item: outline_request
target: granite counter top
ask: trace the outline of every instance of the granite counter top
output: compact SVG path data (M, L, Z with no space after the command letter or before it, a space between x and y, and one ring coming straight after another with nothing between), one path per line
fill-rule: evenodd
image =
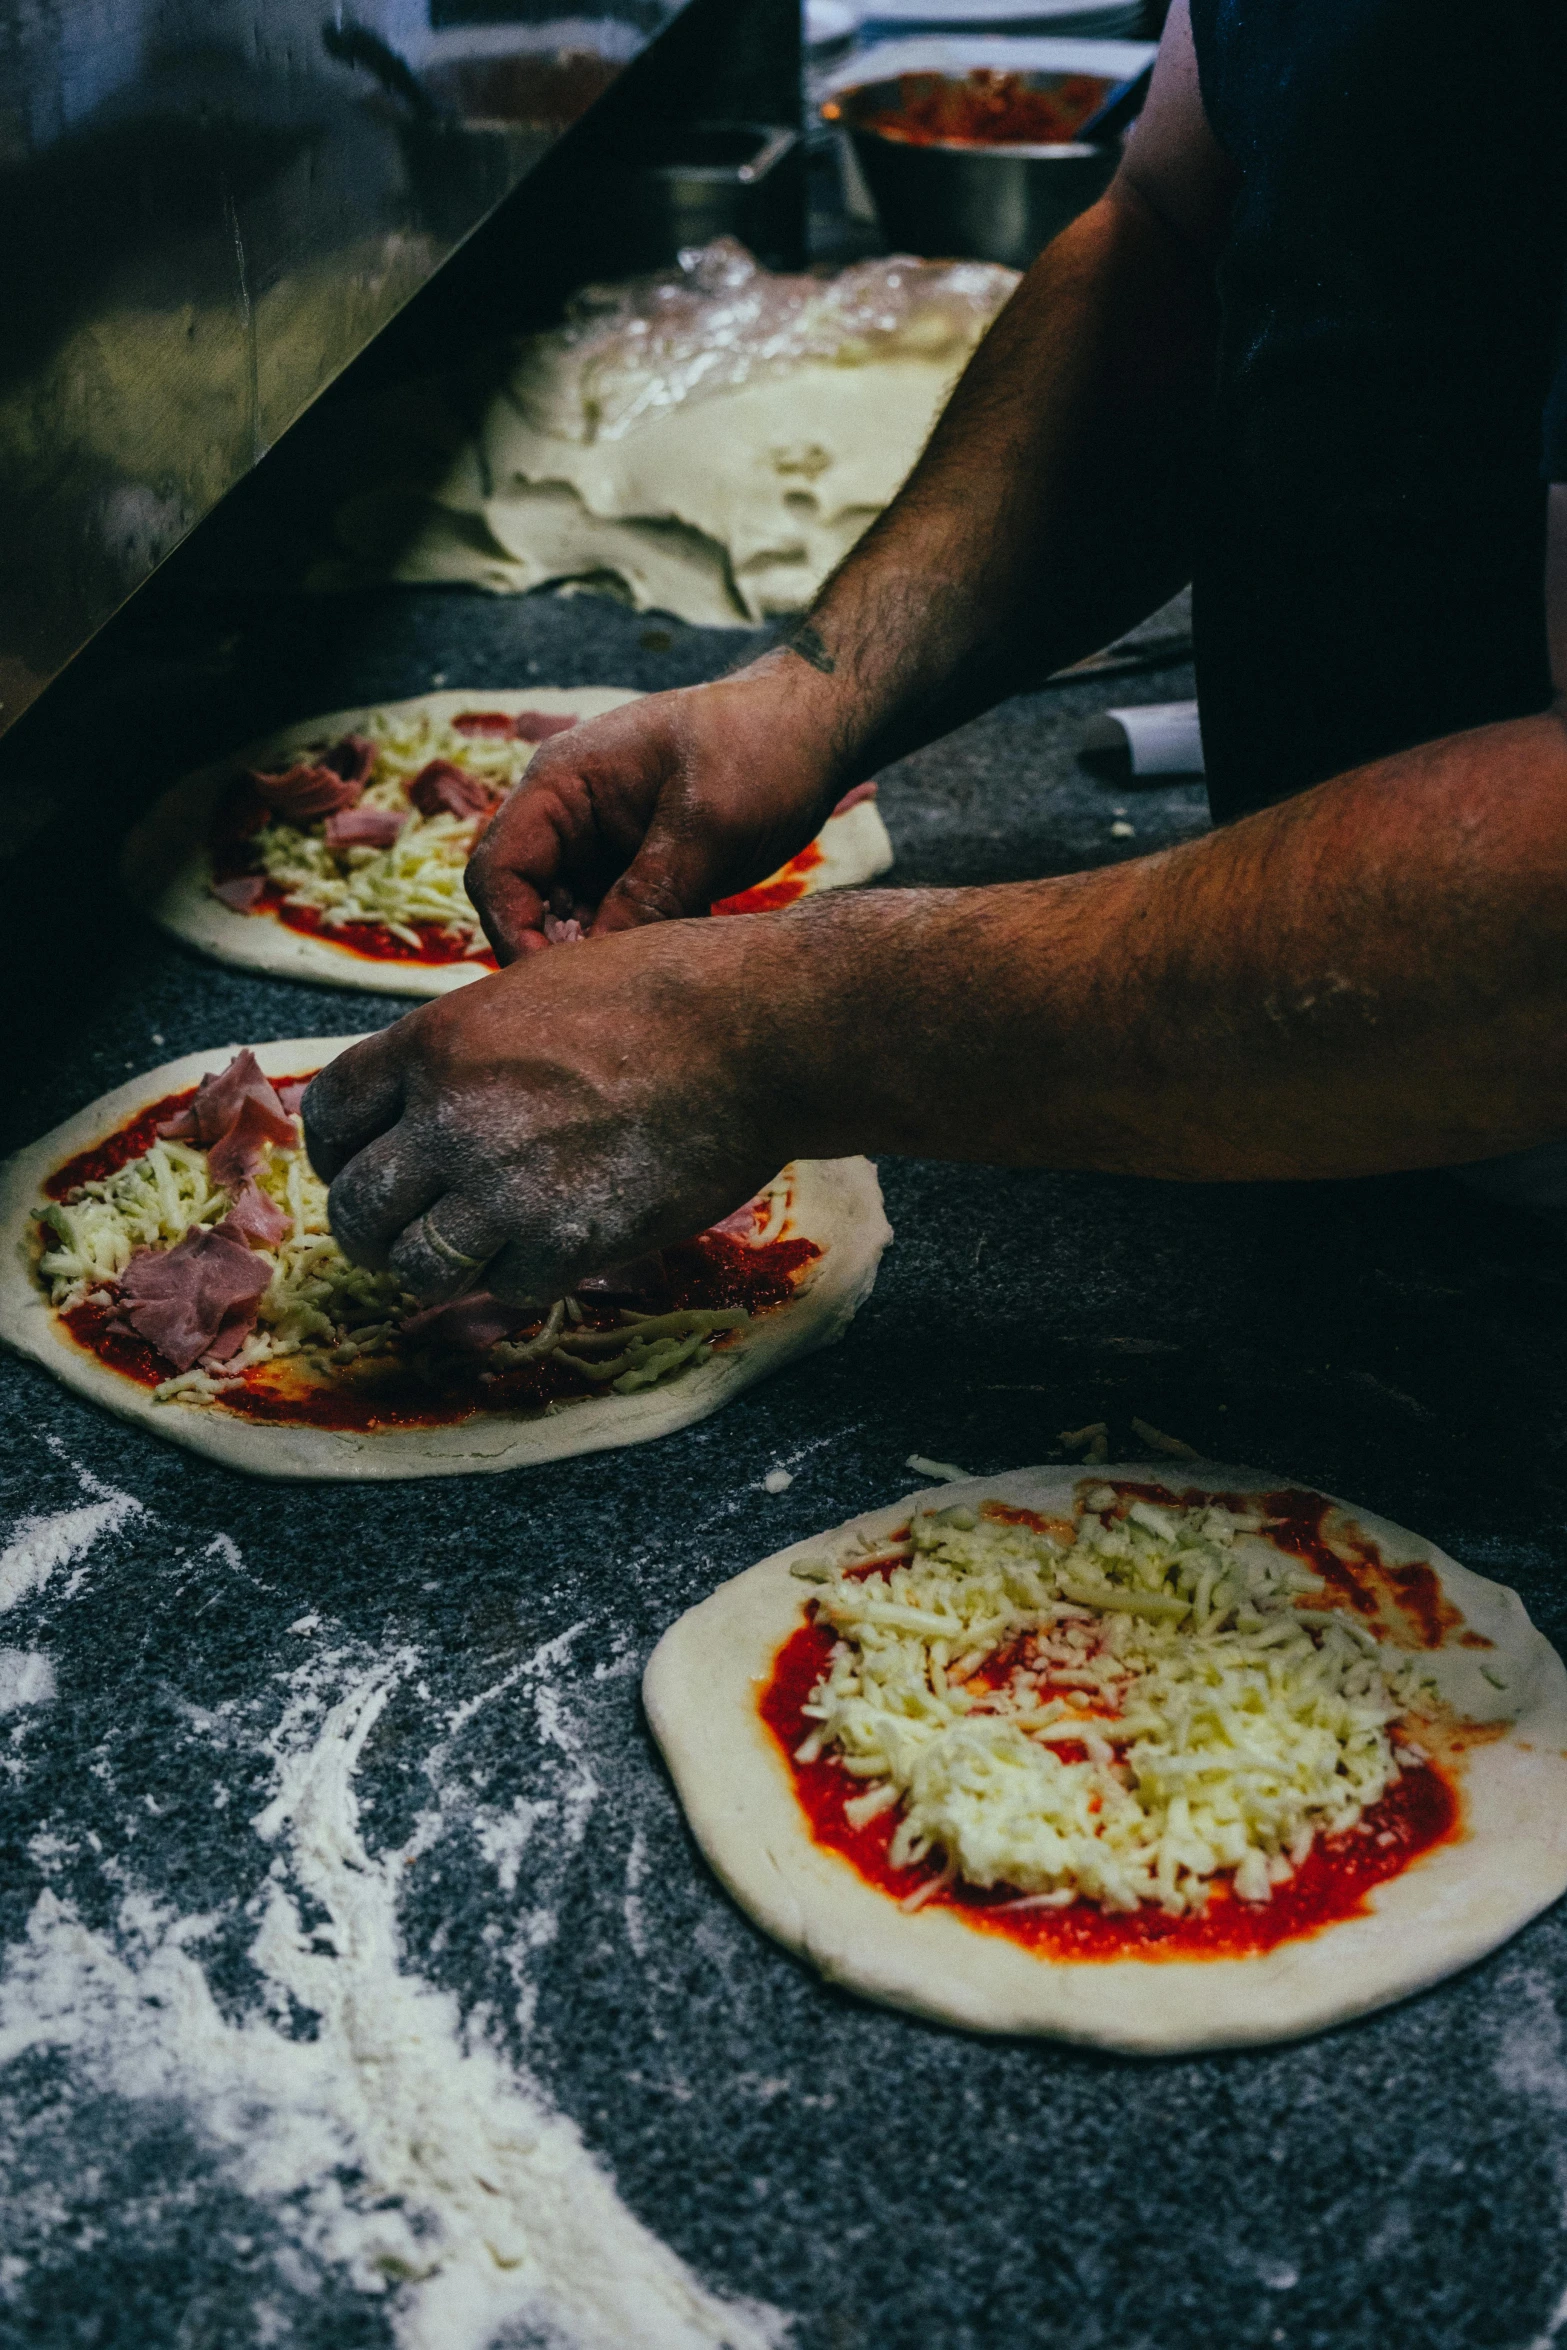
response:
M887 1162L881 1170L897 1241L848 1340L659 1445L502 1477L348 1491L253 1484L113 1422L15 1359L0 1360L0 2055L0 2341L63 2350L479 2350L479 2346L796 2342L800 2350L973 2350L999 2342L1090 2350L1527 2350L1567 2322L1567 1923L1552 1913L1467 1977L1351 2029L1269 2053L1149 2064L939 2031L828 1989L749 1927L697 1859L639 1713L636 1673L662 1628L716 1583L779 1545L906 1490L911 1450L986 1472L1050 1456L1058 1430L1104 1416L1127 1449L1133 1412L1205 1449L1360 1498L1514 1586L1558 1645L1567 1637L1567 1391L1557 1239L1440 1179L1230 1190ZM737 640L643 621L598 603L397 594L342 608L262 603L159 622L83 673L68 732L30 734L32 772L73 759L71 883L26 772L12 774L9 1142L25 1140L134 1069L202 1045L381 1023L386 1000L244 978L187 955L117 907L107 854L74 855L97 812L116 830L167 773L274 719L440 683L660 683L712 673ZM985 880L1077 865L1200 830L1200 786L1112 792L1074 764L1087 711L1191 690L1182 670L1030 696L892 771L882 800L906 880Z

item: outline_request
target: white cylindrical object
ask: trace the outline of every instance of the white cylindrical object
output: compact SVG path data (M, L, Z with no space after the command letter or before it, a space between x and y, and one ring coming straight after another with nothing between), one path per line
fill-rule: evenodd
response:
M1084 738L1084 750L1126 750L1133 776L1200 775L1205 771L1197 702L1188 701L1110 709L1088 724Z

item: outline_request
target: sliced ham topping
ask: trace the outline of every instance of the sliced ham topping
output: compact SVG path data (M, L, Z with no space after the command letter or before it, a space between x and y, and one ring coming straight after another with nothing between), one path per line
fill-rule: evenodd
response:
M142 1250L132 1257L119 1281L120 1308L125 1323L177 1372L186 1371L203 1358L217 1363L231 1359L255 1325L259 1301L271 1279L271 1267L241 1241L199 1226L189 1230L172 1250Z
M841 815L859 804L877 797L877 783L873 780L856 785L840 799L831 812L832 816Z
M159 1127L160 1135L189 1141L207 1150L210 1172L217 1183L236 1187L256 1171L269 1143L293 1144L297 1138L292 1121L270 1082L261 1071L253 1052L246 1048L218 1074L203 1079L194 1099L172 1120Z
M482 1353L537 1317L537 1310L504 1305L487 1291L477 1290L412 1315L400 1325L398 1336L408 1342L436 1345L463 1353Z
M322 755L319 763L346 781L362 786L367 782L375 764L376 746L370 739L350 733L338 741Z
M761 1220L757 1213L757 1204L754 1200L747 1202L710 1228L714 1232L749 1243L755 1240Z
M263 895L267 885L265 875L242 875L215 881L211 885L212 894L235 911L246 913L253 911Z
M287 770L275 773L251 772L250 779L272 815L293 823L310 823L355 805L363 795L363 780L341 774L324 763L300 762Z
M251 1248L272 1248L291 1230L291 1217L255 1181L247 1180L241 1187L228 1213L214 1229L220 1235L234 1239Z
M436 759L427 764L408 787L408 796L414 807L428 818L445 811L460 817L491 813L496 797L488 784L449 761Z
M214 1181L232 1189L252 1177L265 1160L269 1143L294 1144L298 1139L292 1122L273 1093L270 1103L248 1096L223 1134L209 1146L207 1155L209 1172Z
M279 1083L275 1089L279 1100L284 1110L291 1115L299 1113L304 1094L312 1080L309 1076Z
M384 848L392 844L403 829L406 819L394 811L370 807L359 806L331 814L325 824L324 835L327 845L335 849L357 846Z
M516 716L512 723L512 730L516 740L534 743L539 743L576 726L580 722L575 715L553 714L536 711L523 711Z

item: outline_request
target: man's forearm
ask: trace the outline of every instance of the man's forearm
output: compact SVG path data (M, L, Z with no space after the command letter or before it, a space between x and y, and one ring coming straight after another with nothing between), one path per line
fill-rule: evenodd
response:
M1213 372L1214 302L1207 266L1125 180L1047 249L979 349L904 490L841 567L795 634L796 649L831 686L811 697L838 710L858 768L869 770L1102 644L1144 616L1189 577L1191 509L1198 449Z
M788 1148L826 1154L871 1150L1215 1180L1358 1175L1483 1158L1567 1132L1567 733L1551 715L1474 731L1360 770L1199 841L1127 866L989 891L865 895L779 919L791 946L773 961L782 1097L792 1106Z

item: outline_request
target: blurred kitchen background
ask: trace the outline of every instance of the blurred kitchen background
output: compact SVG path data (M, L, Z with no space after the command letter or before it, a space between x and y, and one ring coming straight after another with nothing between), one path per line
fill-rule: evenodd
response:
M931 155L845 127L844 94L872 82L895 101L901 75L968 72L1088 77L1106 94L1134 79L1156 32L1161 0L808 0L803 25L794 0L603 0L567 17L487 0L373 0L350 13L319 0L4 0L0 11L0 170L4 183L5 356L0 362L0 485L8 555L0 585L0 727L8 727L227 495L248 482L200 555L273 578L321 525L322 483L341 468L343 437L379 391L474 365L480 350L558 320L574 289L674 263L678 252L730 234L772 269L824 271L895 248L961 256L985 246L984 195L964 206L939 184L910 198L864 162L870 145L917 169ZM1071 184L1039 214L1040 236L1103 182L1114 141L1044 176ZM1016 221L990 237L991 259L1024 260Z

